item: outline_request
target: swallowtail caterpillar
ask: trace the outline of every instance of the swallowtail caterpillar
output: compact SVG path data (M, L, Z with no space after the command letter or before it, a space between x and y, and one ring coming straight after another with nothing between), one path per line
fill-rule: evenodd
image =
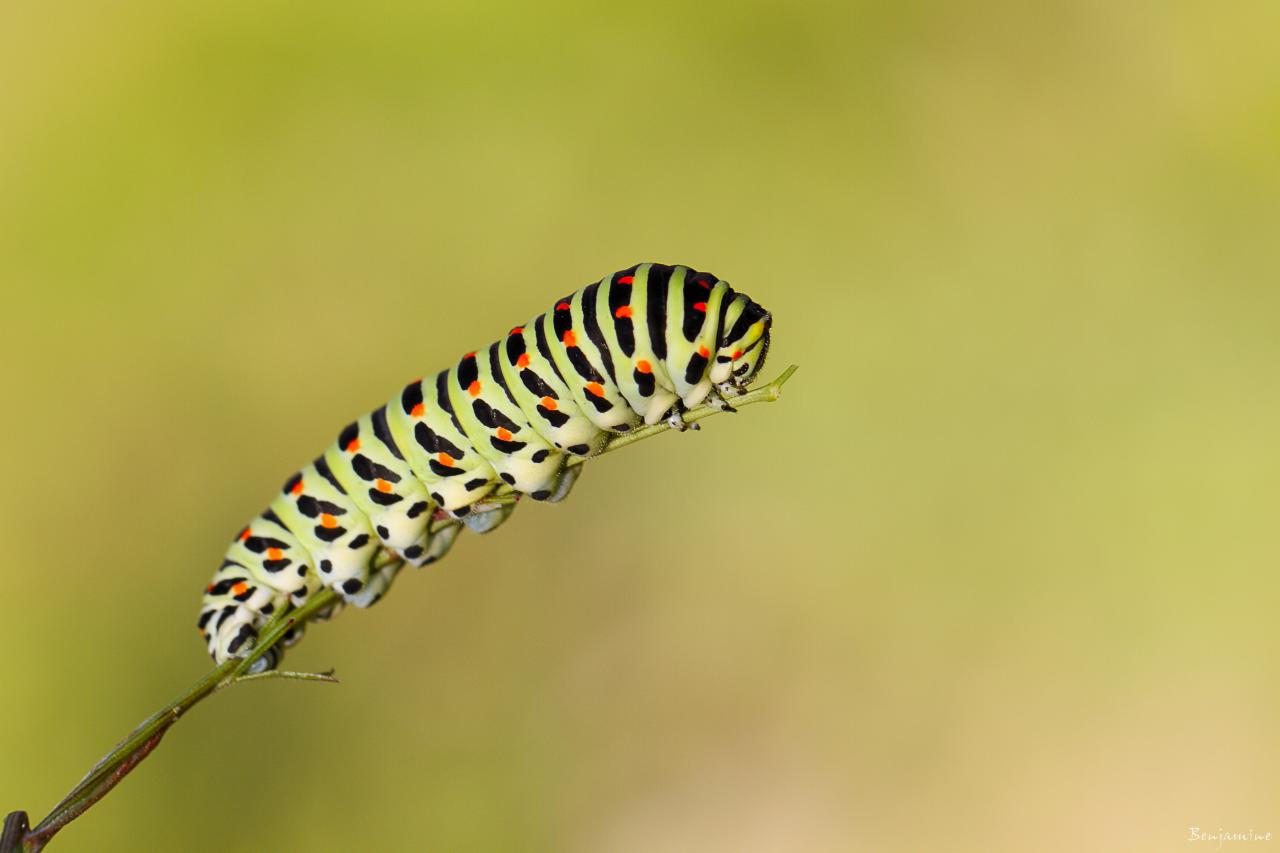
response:
M344 603L365 608L382 598L402 565L425 566L445 556L462 529L489 533L509 517L515 501L491 505L485 500L502 493L557 503L567 495L583 467L565 462L597 453L611 437L664 420L683 430L682 411L709 401L728 409L762 368L769 348L771 314L712 274L685 267L645 263L611 274L554 303L549 311L511 329L489 347L465 354L454 366L408 384L386 404L345 427L323 454L289 478L269 506L237 534L205 592L197 627L217 664L250 651L272 613L301 606L321 588L332 588ZM254 672L274 668L303 631L300 624L253 665ZM399 559L376 561L385 552Z

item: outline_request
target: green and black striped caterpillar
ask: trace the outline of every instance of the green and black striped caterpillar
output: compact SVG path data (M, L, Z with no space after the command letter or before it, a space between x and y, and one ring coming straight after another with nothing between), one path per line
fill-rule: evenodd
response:
M270 506L237 534L204 595L198 628L216 663L248 652L271 613L300 606L320 588L332 588L345 603L367 608L385 593L402 564L423 566L442 558L464 527L487 533L507 518L514 504L473 513L473 505L500 490L552 502L564 499L583 466L566 466L568 456L590 456L613 435L665 419L683 429L682 410L710 400L726 407L762 368L769 346L770 313L714 275L683 267L645 263L614 273L556 302L551 310L510 331L486 349L468 353L453 367L411 383L384 406L348 425L321 456L288 479ZM276 667L283 655L278 646L254 663L257 671ZM400 558L375 568L380 551ZM281 644L295 643L302 633L299 625Z

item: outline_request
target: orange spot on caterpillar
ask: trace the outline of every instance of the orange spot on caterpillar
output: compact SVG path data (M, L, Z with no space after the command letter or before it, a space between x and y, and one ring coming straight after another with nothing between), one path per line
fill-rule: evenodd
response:
M577 347L577 342L576 335L572 329L565 331L562 341L566 347Z
M736 349L732 354L732 359L736 361L743 355L743 351L740 349Z
M617 283L623 285L630 285L633 283L634 277L630 275L618 277Z
M710 281L706 279L702 279L695 282L698 284L709 290L713 287Z
M512 437L512 433L505 428L499 427L496 434L499 439L503 441L510 441Z
M238 535L238 539L242 541L247 540L250 536L250 527L245 527Z
M449 467L453 467L456 461L447 453L442 452L437 454L437 461L442 465Z
M508 334L510 335L521 334L523 331L523 327L518 326L511 329Z
M392 491L392 484L388 481L384 479L377 479L375 482L375 486L377 490L384 493L388 493Z
M350 453L354 453L360 449L360 442L358 438L350 440L346 447L346 452Z
M477 352L473 351L464 354L463 359L471 359L475 357L476 353Z
M652 365L646 360L638 360L636 363L636 370L643 374L650 374L652 371Z
M516 365L520 368L526 368L530 363L530 357L527 353L523 353L517 358Z
M705 313L707 310L707 306L706 302L698 302L693 305L693 309L700 312Z
M553 411L558 408L558 404L556 400L548 396L541 397L540 404L547 409Z
M414 405L411 411L411 416L416 417L422 417L424 413L425 408L423 403L418 403Z
M570 303L561 301L555 306L556 310L565 311L570 310Z
M291 492L294 495L300 495L303 491L303 482L300 478L299 481L292 487Z
M276 561L281 559L283 555L282 549L273 547L267 549L266 554L268 560Z
M615 312L615 317L620 318L629 318L633 316L632 306L628 305L622 305Z
M699 346L698 354L704 358L708 358L710 356L710 352L706 346L702 345L703 346Z
M604 396L604 389L600 383L592 382L585 384L585 390L589 393L600 398Z
M232 585L231 592L235 595L240 595L244 593L248 590L248 584L242 581Z
M320 524L323 528L330 529L337 527L337 520L333 515L326 513L320 515Z
M468 393L473 397L477 397L481 391L481 384L479 380L475 380L468 386Z
M206 593L211 593L214 587L214 585L209 583L206 587Z

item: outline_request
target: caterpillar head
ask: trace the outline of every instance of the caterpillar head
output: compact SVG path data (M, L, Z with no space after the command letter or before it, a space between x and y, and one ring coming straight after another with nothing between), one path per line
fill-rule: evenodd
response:
M771 314L742 294L735 294L725 315L724 330L710 376L722 396L729 397L743 393L764 366L770 343Z

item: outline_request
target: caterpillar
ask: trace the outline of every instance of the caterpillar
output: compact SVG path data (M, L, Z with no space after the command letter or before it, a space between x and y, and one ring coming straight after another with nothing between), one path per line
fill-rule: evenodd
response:
M320 456L288 478L268 508L237 533L205 591L197 626L212 658L219 664L250 651L271 614L300 607L321 588L333 589L340 604L367 608L382 598L403 565L422 567L443 558L463 529L485 534L506 520L519 496L555 503L567 496L583 466L565 464L571 457L591 457L613 436L664 420L683 430L682 411L707 401L726 409L762 368L770 345L771 314L715 276L689 267L644 263L611 274L555 302L550 310L514 328L486 348L467 353L452 367L410 383L383 406L347 425ZM275 668L303 632L299 624L254 663L254 672ZM481 500L514 492L512 501L490 507ZM378 565L380 553L398 558Z

